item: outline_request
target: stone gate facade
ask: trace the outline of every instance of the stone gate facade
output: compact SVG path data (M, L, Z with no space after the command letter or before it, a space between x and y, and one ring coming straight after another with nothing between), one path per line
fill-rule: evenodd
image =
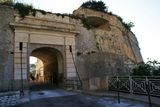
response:
M26 89L29 85L28 81L29 65L29 57L33 55L37 56L42 57L42 54L32 54L36 49L43 48L51 48L56 51L53 51L54 55L60 56L61 60L58 60L58 66L59 74L62 75L63 81L69 79L77 78L76 67L82 82L83 89L101 89L106 88L106 80L108 76L125 75L129 75L133 66L139 62L143 61L141 55L137 40L134 34L130 31L126 29L116 16L83 8L82 7L74 11L73 15L87 18L90 22L94 28L90 29L85 28L81 20L72 18L68 16L60 16L52 13L42 14L41 12L37 11L35 16L29 15L22 18L12 7L4 6L0 6L0 91L4 90L19 89L21 81L21 62L22 64L22 75ZM23 45L22 50L22 58L21 56L20 43L24 44ZM69 48L72 47L73 58ZM48 56L46 57L49 59L52 57ZM42 52L44 56L46 52Z

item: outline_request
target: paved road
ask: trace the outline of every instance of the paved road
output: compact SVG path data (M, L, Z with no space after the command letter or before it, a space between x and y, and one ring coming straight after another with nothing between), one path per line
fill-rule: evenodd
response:
M125 99L121 99L121 103L119 104L117 103L117 99L113 97L100 97L92 96L70 92L64 90L60 90L58 89L56 90L51 90L35 91L30 93L30 99L32 99L28 102L25 102L13 107L148 107L148 104L141 102L134 101ZM156 107L158 106L154 106L152 107Z
M45 98L40 99L36 100L31 100L33 101L28 102L15 106L16 107L105 107L103 106L102 106L96 102L98 101L97 98L92 97L92 98L87 96L78 94L79 95L72 95L59 97Z

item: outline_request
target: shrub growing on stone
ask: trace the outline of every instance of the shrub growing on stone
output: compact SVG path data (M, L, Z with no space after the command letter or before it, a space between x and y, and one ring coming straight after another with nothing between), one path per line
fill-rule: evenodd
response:
M82 4L81 6L87 8L99 11L107 13L108 9L108 7L106 7L105 3L103 1L99 1L91 0L89 1L88 1Z

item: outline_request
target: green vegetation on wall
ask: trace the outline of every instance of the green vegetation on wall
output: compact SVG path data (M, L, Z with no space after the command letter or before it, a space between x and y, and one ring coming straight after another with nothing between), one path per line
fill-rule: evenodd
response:
M89 20L90 19L83 17L82 16L81 21L83 25L83 27L87 28L88 30L92 28L94 28L94 26L92 26L92 22L91 24Z
M34 16L36 15L36 11L38 11L45 15L46 13L50 13L51 12L47 12L43 10L39 10L32 7L34 6L22 3L18 3L18 2L16 3L12 1L14 0L1 0L0 3L0 4L5 5L11 6L15 8L14 9L18 10L20 16L23 18L26 16L29 16L27 15L32 14ZM108 7L106 7L105 3L103 1L99 1L91 0L89 1L88 1L82 4L81 6L87 8L102 12L110 14L114 15L115 14L113 14L110 12L108 13ZM59 16L63 16L61 17L64 18L66 16L76 19L80 19L84 27L86 27L88 29L94 28L95 27L91 24L93 23L90 23L89 19L85 17L78 17L71 14L62 14L58 13L55 15ZM123 21L123 20L120 16L116 15L115 16L122 22L122 23L126 29L131 30L132 27L134 27L134 24L131 22L127 23Z
M14 9L18 10L20 16L23 18L31 13L34 17L36 13L36 11L40 11L43 15L44 14L48 13L42 10L39 10L32 7L34 6L22 3L17 3L19 2L15 3L14 4L13 0L5 0L2 2L1 0L0 4L2 5L6 5L14 7Z
M126 29L131 30L132 27L134 27L134 23L133 22L129 22L129 23L123 21L123 19L119 16L112 13L113 12L108 12L108 7L106 5L103 1L90 0L85 2L81 5L81 6L85 8L87 8L102 12L107 13L111 15L113 15L117 17L121 22ZM89 26L88 28L90 28Z
M30 11L32 11L33 13L34 15L35 13L34 14L33 7L30 5L20 3L16 3L14 6L15 9L17 9L20 15L20 16L24 18L25 16L29 15Z
M134 27L134 23L132 22L128 22L130 23L125 22L120 16L116 15L115 15L122 23L126 29L131 30L132 27ZM111 12L110 14L112 14Z
M108 12L108 7L106 7L105 3L103 1L99 1L92 0L85 2L81 5L81 6L85 8L94 9L92 10L100 11L106 13Z
M13 3L13 0L1 0L0 3L2 4L6 4L9 3L7 4Z
M95 27L91 24L93 23L90 23L89 19L84 17L85 16L82 17L76 16L72 14L66 14L56 13L57 16L61 16L63 18L66 16L72 18L72 19L76 19L81 20L81 21L83 25L83 27L87 28L88 30L92 28L93 28Z
M13 0L1 0L0 3L2 5L14 6L12 5L14 4Z

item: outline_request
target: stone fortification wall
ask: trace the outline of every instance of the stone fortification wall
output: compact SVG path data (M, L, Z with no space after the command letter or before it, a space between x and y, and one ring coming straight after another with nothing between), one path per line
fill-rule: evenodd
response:
M11 29L9 23L14 21L14 11L11 7L5 6L1 6L0 4L0 91L10 90L13 86L12 82L13 80L13 45L14 33Z
M76 50L77 54L76 56L76 60L78 67L78 72L80 73L82 81L84 82L84 88L88 89L93 89L106 88L104 84L108 76L120 76L130 75L132 71L134 64L138 63L142 61L143 61L138 44L138 42L135 36L131 31L126 29L123 24L117 17L116 15L112 15L80 7L80 8L74 11L74 15L76 15L80 17L85 17L89 23L90 23L94 26L90 29L87 29L83 27L83 23L79 22L80 21L75 22L76 24L76 28L80 33L76 37Z
M15 87L21 82L14 82L13 79L20 80L19 66L18 65L20 61L19 50L19 42L25 43L27 48L28 43L47 44L64 46L65 48L64 52L66 53L63 58L65 64L63 69L65 69L67 77L76 76L75 69L69 48L72 46L74 56L75 54L75 60L81 80L82 80L84 89L101 89L106 88L106 81L109 76L129 75L134 65L135 64L143 61L138 44L138 42L135 36L131 31L126 29L123 24L116 15L113 15L95 11L89 9L81 8L74 11L73 15L78 17L85 18L86 23L92 25L91 30L84 27L85 23L80 20L74 19L68 16L59 16L55 14L49 13L44 15L40 12L36 12L35 16L30 15L23 18L19 17L18 13L14 9L10 7L0 5L0 91L12 89L14 83ZM25 57L22 59L25 59L25 78L27 81L27 74L29 69L27 66L29 58L26 53L29 51L25 48ZM18 61L17 66L14 67L14 60Z

